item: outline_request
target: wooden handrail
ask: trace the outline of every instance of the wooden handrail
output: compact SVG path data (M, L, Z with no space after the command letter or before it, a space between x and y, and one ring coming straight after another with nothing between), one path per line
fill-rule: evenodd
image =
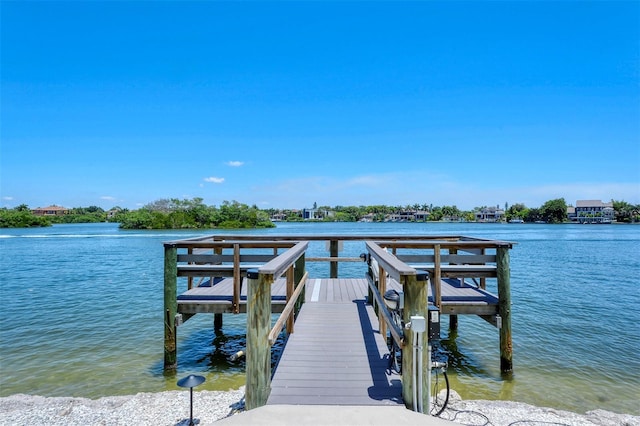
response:
M378 316L383 315L384 323L380 322L380 332L386 334L385 326L389 326L389 330L394 339L400 347L404 346L405 342L402 330L394 323L382 298L381 292L384 292L386 288L386 278L387 274L392 278L401 283L404 282L405 277L414 276L417 274L416 270L382 248L376 242L370 241L366 241L366 246L372 260L377 262L379 269L378 274L379 288L376 288L370 281L369 285L376 300L378 307Z
M323 262L321 261L330 262L362 262L363 260L362 258L358 257L308 257L307 256L306 261L314 261Z
M497 248L499 247L512 248L513 244L512 242L508 242L495 240L462 240L444 239L422 240L401 239L397 240L375 240L376 243L382 247L395 249L400 248L433 248L436 244L444 248L456 248L462 250L476 249Z
M275 239L268 239L257 241L255 241L253 236L251 240L242 240L242 239L223 241L217 241L209 240L205 241L181 240L166 242L163 244L166 246L178 248L196 248L200 249L215 248L227 248L231 249L236 244L240 244L241 248L289 248L294 246L301 239L299 238L283 240Z
M259 273L262 275L271 275L274 280L278 278L304 254L308 246L308 241L301 241L269 262L259 268Z
M329 235L309 234L311 235L266 235L262 236L250 235L230 235L204 236L181 240L165 242L164 244L179 247L186 247L190 245L194 247L201 246L205 247L210 244L227 244L230 242L250 242L254 243L265 242L310 241L357 241L370 240L378 242L385 242L391 248L394 241L398 242L400 247L408 242L427 243L436 241L443 246L450 244L454 245L458 244L473 247L476 245L491 247L501 247L512 248L514 243L505 241L484 239L458 235L379 235L354 234L348 235L335 234Z
M280 332L284 326L286 321L290 317L292 313L296 303L302 291L306 285L308 278L308 272L305 273L296 287L295 290L289 299L283 310L270 332L268 338L270 346L274 344Z
M378 306L378 312L382 314L385 324L389 326L389 330L393 338L400 348L404 348L405 342L404 336L404 332L398 327L392 319L387 307L382 298L381 294L375 286L371 279L369 279L368 284L372 291L374 297ZM379 330L381 334L385 335L386 331Z
M403 282L401 277L405 276L416 275L416 270L400 260L392 254L386 251L375 242L369 240L365 242L367 249L370 254L389 275L391 277L395 279L399 282Z

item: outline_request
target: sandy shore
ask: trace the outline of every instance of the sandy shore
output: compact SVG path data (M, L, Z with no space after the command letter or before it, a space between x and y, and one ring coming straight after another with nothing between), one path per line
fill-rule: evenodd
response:
M157 393L140 393L136 395L106 397L95 400L83 398L57 397L44 397L18 394L0 399L0 425L26 425L42 426L55 425L90 425L187 426L189 422L189 391L168 391ZM523 425L527 426L549 424L563 425L640 426L640 417L596 410L581 414L547 408L535 407L527 404L504 401L464 401L454 397L442 418L461 424L472 425ZM226 392L206 391L194 392L194 421L201 426L208 425L242 411L244 389ZM295 419L282 419L282 424L295 424ZM381 424L374 421L366 424Z

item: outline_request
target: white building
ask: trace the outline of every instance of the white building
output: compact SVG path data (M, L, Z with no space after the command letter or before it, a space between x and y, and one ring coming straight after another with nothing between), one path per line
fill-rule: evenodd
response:
M615 217L615 213L612 202L605 203L600 200L578 200L575 209L575 215L570 215L569 218L573 221L580 223L611 223Z

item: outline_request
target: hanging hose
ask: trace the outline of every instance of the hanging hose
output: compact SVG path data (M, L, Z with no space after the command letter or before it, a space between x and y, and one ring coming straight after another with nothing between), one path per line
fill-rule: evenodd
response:
M412 380L413 402L413 411L418 411L418 406L417 393L418 391L416 383L416 363L417 351L416 338L417 332L413 331L413 335L412 356Z
M422 384L423 382L423 378L422 345L423 333L417 333L418 335L417 356L418 354L418 392L419 412L424 414L423 399L423 388Z

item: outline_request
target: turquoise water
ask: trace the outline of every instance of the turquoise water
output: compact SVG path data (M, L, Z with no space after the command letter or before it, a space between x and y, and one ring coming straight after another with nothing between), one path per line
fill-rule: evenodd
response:
M194 371L208 377L201 389L230 389L244 384L243 363L229 361L229 356L244 347L245 316L225 316L224 333L214 334L212 316L198 315L179 329L178 373L166 376L162 370L163 343L162 310L163 241L214 233L187 231L122 231L112 224L81 224L39 229L0 229L0 295L2 302L0 325L0 397L21 392L49 396L81 396L95 398L102 396L176 389L176 379ZM349 223L278 224L277 229L241 232L245 234L458 234L506 240L518 243L510 253L513 312L514 378L505 382L499 373L498 332L480 319L461 316L457 337L444 335L453 387L465 398L507 399L580 412L598 408L640 415L640 226L589 225ZM340 264L340 277L363 277L364 264ZM312 277L328 276L328 264L307 263ZM345 243L344 256L355 256L364 251L364 243ZM324 243L312 244L310 255L326 256Z

